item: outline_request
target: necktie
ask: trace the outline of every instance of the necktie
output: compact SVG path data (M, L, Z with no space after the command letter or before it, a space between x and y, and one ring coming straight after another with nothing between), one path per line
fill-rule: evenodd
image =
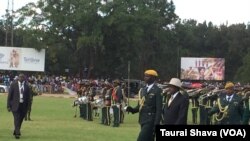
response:
M172 102L174 97L173 96L172 94L168 102L168 106L170 106L171 102Z
M227 100L229 103L230 101L230 97L228 95Z

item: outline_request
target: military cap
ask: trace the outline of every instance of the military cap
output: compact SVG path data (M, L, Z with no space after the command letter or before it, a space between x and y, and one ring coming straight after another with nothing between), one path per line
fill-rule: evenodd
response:
M151 75L157 77L158 75L156 71L154 70L146 70L144 74Z
M225 86L225 89L229 89L234 87L234 84L231 82L227 82Z

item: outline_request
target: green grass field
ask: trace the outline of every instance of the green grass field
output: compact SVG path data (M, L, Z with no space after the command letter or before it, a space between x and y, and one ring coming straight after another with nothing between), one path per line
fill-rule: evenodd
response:
M70 98L61 98L51 97L35 96L33 102L31 118L34 121L24 121L21 131L22 135L20 140L31 141L76 141L80 140L91 141L135 141L139 132L138 114L126 114L124 122L120 127L116 128L109 126L105 126L100 123L100 119L95 116L94 121L87 121L79 118L79 109L77 109L77 118L74 117L76 108L71 107L74 99ZM0 94L0 141L8 141L15 140L12 134L13 132L13 118L12 113L7 111L6 106L6 101L7 95ZM132 105L136 103L132 101Z

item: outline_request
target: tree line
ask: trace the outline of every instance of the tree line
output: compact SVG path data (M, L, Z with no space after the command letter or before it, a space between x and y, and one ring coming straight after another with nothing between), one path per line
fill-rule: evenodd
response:
M70 74L82 74L85 67L89 78L99 78L103 77L120 78L126 78L128 74L128 62L130 62L130 78L142 79L144 70L152 68L157 70L161 79L168 80L172 77L179 77L180 67L180 57L214 57L225 58L226 67L225 78L231 81L249 82L250 77L247 77L250 70L250 55L249 51L250 43L250 24L215 25L211 22L204 21L202 24L193 19L184 20L179 18L175 11L175 6L172 1L154 0L98 0L94 1L90 0L40 0L36 3L30 3L17 10L13 18L14 46L19 47L32 47L38 50L46 48L46 61L45 68L46 72L53 74L65 74L65 69L68 69ZM0 45L4 47L5 43L6 31L8 28L7 16L0 19ZM10 39L6 42L10 43Z

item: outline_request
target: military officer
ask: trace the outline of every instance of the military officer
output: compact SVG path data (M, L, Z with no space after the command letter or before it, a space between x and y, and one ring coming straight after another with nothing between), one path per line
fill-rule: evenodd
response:
M162 108L162 94L161 96L162 90L157 86L156 81L156 79L158 75L156 71L154 70L146 70L144 74L144 81L146 82L146 86L140 89L139 94L139 101L137 106L133 108L129 106L126 109L128 112L135 113L139 112L139 123L141 127L141 130L137 139L137 141L153 141L154 139L154 133L155 125L156 125L160 124Z
M217 113L217 115L215 116L217 124L222 125L237 125L241 124L242 117L244 109L243 108L243 104L242 99L239 95L235 94L234 89L234 84L231 82L227 82L225 86L225 88L226 92L221 94L220 95L217 100L217 105L216 105L207 113L210 115Z

